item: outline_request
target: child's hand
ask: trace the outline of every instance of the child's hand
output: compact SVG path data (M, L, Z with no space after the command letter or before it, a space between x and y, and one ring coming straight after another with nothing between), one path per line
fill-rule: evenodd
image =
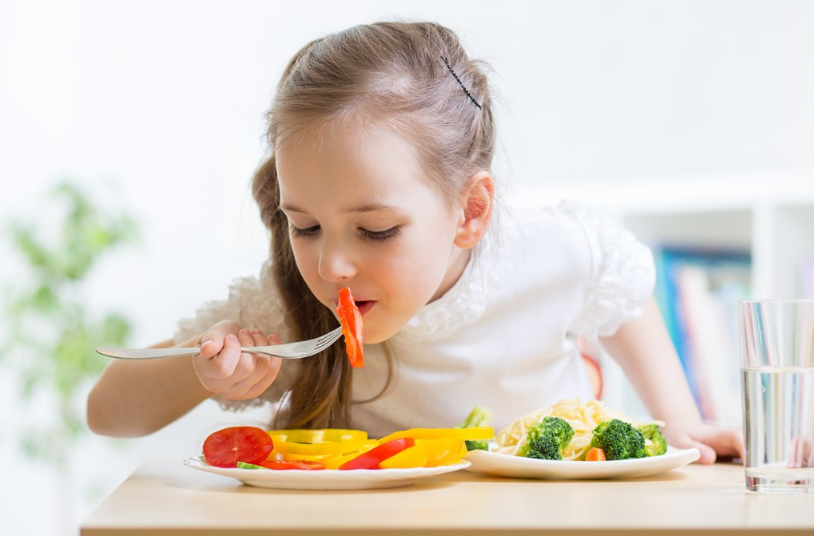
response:
M243 353L239 350L241 346L260 346L280 343L279 336L273 335L266 336L259 330L248 331L232 321L223 321L214 326L201 336L202 343L199 355L193 356L193 366L202 385L211 392L227 399L236 400L255 398L264 392L272 383L279 372L282 360L268 355Z
M671 422L661 429L668 444L677 448L698 448L701 454L699 460L695 463L706 464L711 464L715 462L717 457L728 458L738 457L744 459L743 438L741 429L700 423L702 422L694 421L687 421Z

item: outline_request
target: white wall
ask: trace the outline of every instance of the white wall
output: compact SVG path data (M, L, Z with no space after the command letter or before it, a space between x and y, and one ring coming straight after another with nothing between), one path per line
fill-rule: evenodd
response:
M135 321L134 344L145 345L170 337L178 317L191 314L203 300L222 298L231 278L255 273L266 251L266 238L249 195L248 180L264 154L263 117L278 77L290 56L308 40L355 24L393 17L436 20L456 29L471 53L492 63L499 104L500 151L496 170L507 191L593 184L619 180L664 180L668 192L685 178L788 175L814 181L814 2L809 0L515 1L260 1L60 1L0 0L0 216L37 215L36 199L56 178L69 177L84 184L112 206L138 215L143 234L143 246L108 259L94 275L90 301L95 309L121 308ZM16 385L9 371L0 367L0 520L16 534L45 534L57 532L56 500L43 502L42 491L54 485L51 474L17 454L14 431L38 415L13 411ZM77 472L100 479L104 495L142 459L163 455L179 458L197 453L204 430L229 419L209 405L157 435L115 452L101 437L87 440L95 459L76 460ZM97 502L79 497L71 512L81 520ZM0 266L2 285L19 276L4 260Z

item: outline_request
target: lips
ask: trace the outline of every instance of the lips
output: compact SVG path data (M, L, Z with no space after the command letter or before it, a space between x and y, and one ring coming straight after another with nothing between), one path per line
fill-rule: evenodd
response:
M368 312L375 306L376 302L374 301L357 300L355 303L361 315L364 316Z

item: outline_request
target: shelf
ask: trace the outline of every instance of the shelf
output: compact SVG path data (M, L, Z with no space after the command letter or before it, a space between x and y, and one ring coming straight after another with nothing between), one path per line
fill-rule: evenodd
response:
M588 184L539 186L523 185L508 193L508 203L524 206L552 206L565 199L576 200L604 210L617 218L638 238L653 249L657 258L661 249L717 254L739 254L751 260L751 280L748 291L753 298L814 298L814 178L790 172L749 176L668 178L641 180L610 180ZM739 424L739 417L731 407L732 398L737 396L737 344L734 317L723 327L716 327L695 352L705 356L699 367L715 377L715 381L729 383L727 398L731 411L720 411L718 420L724 424ZM602 353L601 358L605 387L603 398L609 406L619 408L634 417L644 418L648 416L643 404L621 370L612 359ZM712 308L718 308L718 315L734 311L734 293L715 305L711 300L700 308L707 320L711 318ZM696 299L700 279L695 278ZM694 383L695 394L704 390Z

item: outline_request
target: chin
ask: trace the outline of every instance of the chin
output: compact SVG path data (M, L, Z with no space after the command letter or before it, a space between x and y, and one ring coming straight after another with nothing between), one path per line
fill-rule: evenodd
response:
M372 326L364 325L364 329L363 342L366 344L378 344L387 340L397 334L401 326L392 327L390 326L382 329L377 326Z

